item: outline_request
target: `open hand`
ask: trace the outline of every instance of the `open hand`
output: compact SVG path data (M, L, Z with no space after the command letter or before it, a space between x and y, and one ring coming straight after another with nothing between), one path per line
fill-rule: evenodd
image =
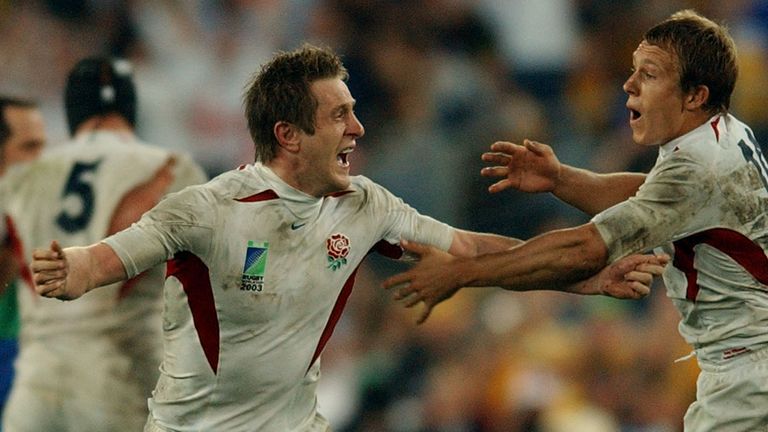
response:
M488 177L505 177L488 188L491 194L512 188L525 192L550 192L555 189L560 175L560 163L550 146L525 139L523 145L506 142L496 142L491 147L492 152L487 152L482 155L482 160L497 165L490 167L486 167L481 170L481 175Z
M448 253L433 247L418 243L402 240L401 245L405 250L419 256L419 261L407 271L391 277L384 281L383 285L385 289L393 289L395 300L404 300L405 307L412 307L423 301L425 307L417 321L418 325L425 322L434 307L441 302L449 298L462 287L457 275L452 272L455 262L460 259Z

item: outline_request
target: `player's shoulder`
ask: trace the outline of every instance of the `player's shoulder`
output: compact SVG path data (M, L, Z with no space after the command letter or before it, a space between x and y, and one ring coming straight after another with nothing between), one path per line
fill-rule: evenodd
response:
M674 141L668 148L674 152L684 156L704 160L717 159L720 152L730 150L741 140L753 136L750 128L731 114L719 114L711 118L705 123Z
M342 192L336 195L342 195L350 200L356 200L369 205L375 205L402 201L386 188L375 181L363 175L350 176L350 185L347 191Z
M187 187L194 193L208 195L219 201L224 200L228 201L235 200L241 196L246 196L260 190L267 188L264 181L257 173L250 169L251 165L245 165L237 168L225 171L215 176L206 182L198 185Z

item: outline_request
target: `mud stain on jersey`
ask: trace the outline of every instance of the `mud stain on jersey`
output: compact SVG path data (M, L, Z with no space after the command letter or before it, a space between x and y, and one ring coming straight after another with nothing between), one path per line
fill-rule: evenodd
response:
M719 183L724 199L720 209L723 215L728 218L735 218L731 222L735 225L749 225L753 231L764 232L768 227L768 197L763 193L755 192L764 188L758 172L753 166L748 166L744 169L733 171L725 180Z

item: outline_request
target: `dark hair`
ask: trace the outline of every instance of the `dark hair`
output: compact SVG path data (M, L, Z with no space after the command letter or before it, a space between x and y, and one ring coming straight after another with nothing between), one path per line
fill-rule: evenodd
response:
M273 59L263 66L250 82L244 96L245 113L250 133L255 145L256 161L269 162L277 155L278 142L273 131L276 122L285 121L295 125L308 134L315 134L314 118L318 103L310 91L310 84L317 80L338 77L344 80L348 79L348 74L339 57L329 49L306 44L294 51L277 53Z
M646 42L666 50L677 56L679 65L680 84L683 91L688 92L700 85L706 85L709 90L709 97L703 108L712 114L727 111L730 105L730 97L735 87L738 71L736 46L726 28L692 10L688 9L677 12L664 21L649 29L643 37Z
M101 57L89 57L79 61L70 72L67 80L64 100L69 131L73 135L81 124L93 116L115 113L120 114L131 126L135 126L136 114L136 93L132 75L131 65L127 60L115 58Z
M33 101L29 100L3 96L0 96L0 147L4 146L11 135L11 130L6 117L6 108L10 107L25 108L32 109L37 108L37 103Z

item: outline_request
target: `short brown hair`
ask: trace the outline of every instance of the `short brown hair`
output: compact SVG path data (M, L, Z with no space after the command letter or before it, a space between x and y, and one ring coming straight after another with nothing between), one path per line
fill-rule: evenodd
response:
M263 66L250 82L244 96L245 113L250 133L255 145L256 161L269 162L277 155L278 142L272 129L277 122L284 121L295 125L308 134L315 134L315 117L318 102L310 91L310 85L316 80L339 77L343 80L348 79L348 73L339 56L329 49L306 44L296 50L277 53L273 59Z
M730 98L735 86L738 71L736 46L726 27L704 17L693 10L688 9L677 12L664 21L649 29L643 37L646 42L666 50L677 56L679 65L680 83L683 92L689 92L701 84L709 88L709 97L703 108L713 114L727 111L730 105Z

